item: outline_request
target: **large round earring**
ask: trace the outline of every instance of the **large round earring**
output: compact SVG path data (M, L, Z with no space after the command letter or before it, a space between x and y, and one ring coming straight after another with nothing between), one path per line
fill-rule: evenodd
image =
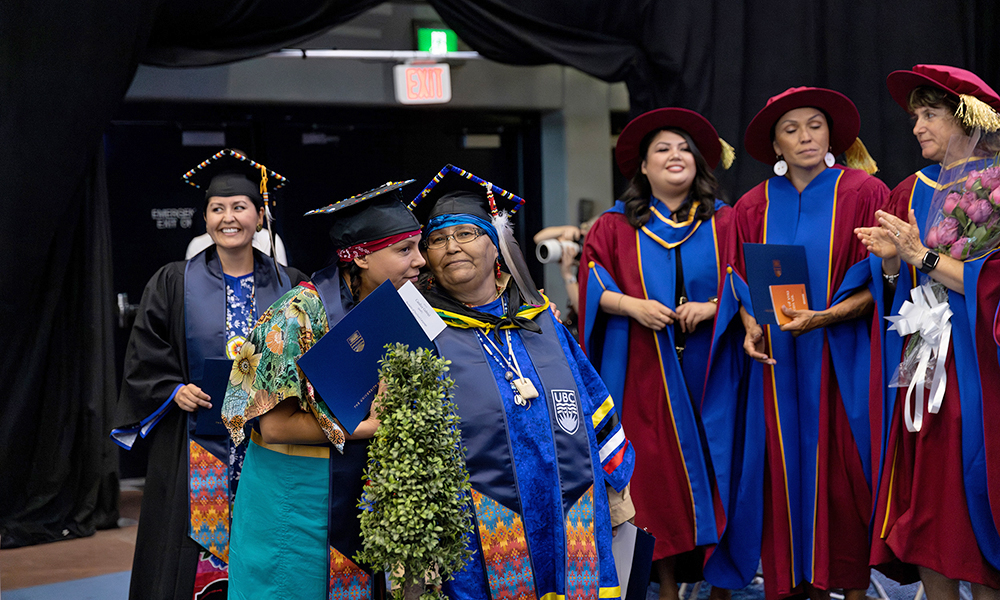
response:
M777 162L773 166L773 170L775 174L780 177L785 175L788 170L788 166L786 162L780 154L776 157L778 158Z
M257 232L261 232L263 228L262 224L258 223L256 226L256 230Z
M828 168L832 168L835 164L836 159L832 152L828 151L824 157L824 162Z

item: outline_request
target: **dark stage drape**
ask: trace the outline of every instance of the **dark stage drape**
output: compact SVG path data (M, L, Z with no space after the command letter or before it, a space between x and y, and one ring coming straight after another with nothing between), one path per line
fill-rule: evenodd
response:
M4 548L83 535L116 522L116 454L107 437L109 412L116 399L111 331L114 316L106 194L103 189L101 135L126 91L139 62L174 67L216 64L259 55L320 33L375 5L374 0L221 0L5 0L0 3L0 309L2 397L0 425L0 534ZM743 129L767 98L791 86L816 85L837 88L856 101L862 115L862 137L882 167L884 180L891 186L922 165L905 113L890 101L884 82L887 72L922 62L940 62L968 68L1000 87L998 10L994 0L908 1L640 0L429 0L466 43L493 60L515 64L564 63L605 80L627 82L634 114L660 106L684 106L703 112L738 150L736 167L722 178L733 199L766 176L770 170L741 153Z
M737 164L720 178L732 201L770 174L770 169L741 152L744 128L769 97L795 86L829 87L847 94L857 105L862 117L861 136L883 171L879 174L890 187L924 165L911 134L907 115L890 99L884 83L887 73L921 63L941 63L967 68L1000 89L1000 5L991 0L942 1L907 1L813 0L805 3L782 0L642 0L555 2L532 0L428 0L464 42L493 60L522 65L562 63L608 81L625 81L629 91L632 117L658 107L679 106L696 110L710 119L722 137L737 147Z
M112 331L115 305L111 276L111 244L101 136L125 94L140 60L155 64L177 66L220 63L262 54L324 31L374 5L374 1L281 2L274 0L218 2L155 0L5 0L0 3L0 215L0 380L3 386L0 419L0 543L6 548L94 534L95 528L115 526L117 518L117 450L108 437L110 415L117 399Z

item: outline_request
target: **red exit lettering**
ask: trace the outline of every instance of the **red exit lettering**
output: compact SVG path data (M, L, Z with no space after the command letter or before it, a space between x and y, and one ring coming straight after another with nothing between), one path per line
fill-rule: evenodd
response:
M407 93L408 98L412 100L433 99L439 99L444 97L442 82L442 69L438 67L428 68L410 68L406 69Z

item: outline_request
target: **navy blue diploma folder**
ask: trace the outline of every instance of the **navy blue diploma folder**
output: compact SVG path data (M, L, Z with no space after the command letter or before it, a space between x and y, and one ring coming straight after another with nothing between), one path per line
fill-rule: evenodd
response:
M434 345L390 281L386 281L356 306L309 350L298 359L297 363L318 394L348 433L352 433L369 412L371 404L378 390L379 361L385 353L384 345L392 343L404 343L411 349L424 348L435 350Z
M805 250L804 246L790 245L743 243L747 279L753 306L754 316L760 325L777 325L771 287L798 284L804 285L808 295L809 284ZM813 299L809 297L809 305L813 306Z
M233 361L227 358L207 358L204 363L202 379L196 383L211 399L212 409L198 408L195 429L195 434L199 436L228 436L229 433L222 420L222 407L232 367Z

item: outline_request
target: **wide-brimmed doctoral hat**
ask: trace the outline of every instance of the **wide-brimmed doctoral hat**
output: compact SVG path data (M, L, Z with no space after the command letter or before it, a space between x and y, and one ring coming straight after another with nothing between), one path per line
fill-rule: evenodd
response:
M744 144L747 151L752 157L768 165L775 164L775 153L773 147L772 131L779 118L787 112L798 108L809 107L819 108L827 114L832 122L828 123L830 130L830 144L832 153L838 155L850 148L857 138L860 130L860 116L854 103L843 94L830 89L811 87L795 87L770 98L765 105L751 121L746 130Z
M992 132L1000 130L1000 96L978 76L967 70L945 65L922 65L914 65L913 70L896 70L887 77L887 84L890 94L897 103L910 113L909 96L915 88L923 86L935 87L958 97L959 103L955 115L966 127L977 127Z
M716 168L723 156L724 142L720 139L716 130L706 118L694 111L681 108L661 108L644 113L628 123L619 136L615 150L615 156L618 167L625 177L631 179L639 169L643 159L640 146L643 139L651 132L666 128L677 128L687 133L712 169ZM729 161L724 160L724 167L728 168L727 162L731 163L731 157Z
M991 106L995 110L1000 111L1000 96L977 75L965 69L944 65L930 65L920 64L914 66L912 70L897 70L888 75L886 82L891 96L901 106L909 112L909 95L916 87L931 86L960 97L964 95L972 96Z

